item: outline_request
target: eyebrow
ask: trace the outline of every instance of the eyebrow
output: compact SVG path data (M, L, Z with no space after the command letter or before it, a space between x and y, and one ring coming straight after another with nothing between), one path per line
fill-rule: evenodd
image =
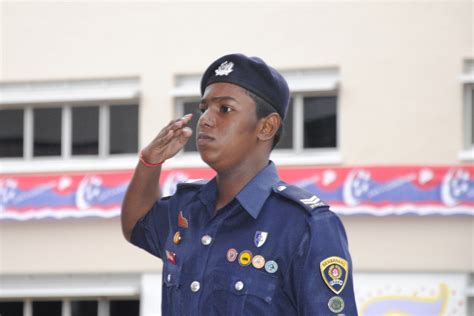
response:
M238 102L234 97L228 96L218 96L210 99L210 101L221 101L229 100L233 101ZM207 104L209 101L208 99L204 98L200 100L202 104Z

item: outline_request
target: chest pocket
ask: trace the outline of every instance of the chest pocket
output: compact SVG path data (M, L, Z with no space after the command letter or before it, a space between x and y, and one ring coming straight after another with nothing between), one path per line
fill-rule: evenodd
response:
M163 291L162 296L163 303L162 307L163 309L164 315L181 315L181 297L180 293L181 289L181 267L177 266L165 261L163 268Z
M205 314L219 315L270 315L270 309L278 283L277 277L255 269L252 267L238 268L237 271L233 271L217 270L212 273L212 291L210 294L211 301L205 305L213 309Z

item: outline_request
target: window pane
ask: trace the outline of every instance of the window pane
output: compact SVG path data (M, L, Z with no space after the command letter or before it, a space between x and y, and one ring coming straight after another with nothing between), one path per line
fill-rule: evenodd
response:
M139 301L137 300L120 300L115 301L110 301L110 316L139 316Z
M85 316L83 315L92 316L97 316L98 314L98 302L96 301L71 301L71 316Z
M110 154L137 153L138 149L138 105L126 105L124 106L110 106L110 134L109 138L110 142Z
M289 105L287 113L284 122L283 126L284 126L283 132L279 142L275 148L278 149L291 149L293 146L293 99L291 99Z
M23 302L0 302L0 315L11 316L23 316Z
M34 301L33 304L33 316L61 316L62 305L62 301Z
M95 106L93 107L78 107L72 108L72 155L98 155L99 123L99 107Z
M196 131L197 123L199 119L200 115L200 111L198 105L199 105L199 101L196 101L192 102L186 102L183 104L184 110L184 114L187 114L192 113L193 117L191 121L188 125L193 131L193 134L189 140L186 144L184 148L185 153L186 152L197 152L196 137Z
M0 110L0 157L23 157L23 110L18 110L14 109L12 110Z
M34 156L61 156L61 116L62 108L43 108L41 109L34 109Z
M474 145L474 89L472 90L471 91L472 95L471 96L471 144Z
M336 109L337 97L310 97L304 98L304 148L332 148L337 147L337 126L336 128L337 116Z

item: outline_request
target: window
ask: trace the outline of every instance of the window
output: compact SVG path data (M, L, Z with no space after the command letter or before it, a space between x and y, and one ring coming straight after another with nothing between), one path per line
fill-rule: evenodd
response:
M89 106L85 107L72 107L72 155L98 155L99 151L99 106Z
M336 128L337 120L336 97L332 96L330 97L305 97L303 100L304 105L303 110L303 117L304 123L303 127L304 131L304 148L335 148L337 145Z
M470 114L470 121L468 125L470 128L470 141L468 144L472 147L474 147L474 87L472 86L471 85L470 93L471 97L470 98L470 107L469 109L471 113Z
M87 300L67 300L57 299L55 300L0 301L0 315L3 316L139 316L140 312L140 301L136 299L107 299L95 300L91 299ZM24 307L28 304L28 308Z
M62 301L34 301L33 304L33 316L61 316L62 305Z
M139 314L139 301L135 300L117 300L115 301L110 301L110 316L131 316L133 315L138 316Z
M183 102L182 106L183 108L183 115L192 113L193 115L191 122L188 125L193 131L195 133L200 114L199 107L198 109L199 100L194 100L196 101L191 101ZM197 147L195 137L191 137L191 138L186 144L184 148L184 152L197 152ZM195 136L195 134L192 135Z
M300 152L316 149L333 149L337 148L337 96L306 96L302 94L293 94L289 104L287 115L284 122L283 134L275 150L282 150ZM194 114L193 118L189 125L195 132L199 115L198 105L199 99L178 102L181 107L179 115L190 113ZM196 139L192 137L185 146L184 152L197 152ZM303 142L299 142L294 139L294 135L302 135Z
M70 302L71 306L71 316L80 316L84 315L91 316L98 316L98 301L88 300L90 301L81 301L77 300L79 301L72 301Z
M39 109L34 109L33 112L34 121L33 125L34 129L33 138L34 138L33 153L34 157L45 156L61 156L61 108L41 108Z
M21 301L5 301L7 302L0 301L0 315L17 316L23 316L23 302Z
M464 70L461 80L463 84L464 96L463 123L464 126L463 131L464 137L462 150L459 156L461 160L472 161L474 160L474 60L465 61Z
M0 110L0 158L7 157L23 157L23 132L24 126L23 122L24 110L22 109L7 109L5 110Z
M136 153L138 149L138 107L135 105L124 105L118 106L110 107L110 133L109 131L110 154L117 154Z
M59 107L26 107L19 109L0 109L0 158L18 158L35 159L41 157L69 158L87 156L105 156L121 154L132 154L138 152L138 104L107 104L85 105L72 105L66 104ZM32 129L24 129L27 120L32 121Z

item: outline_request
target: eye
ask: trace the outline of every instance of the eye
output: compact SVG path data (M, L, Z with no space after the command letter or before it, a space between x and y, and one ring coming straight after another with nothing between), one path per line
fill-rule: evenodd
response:
M207 107L201 104L200 106L199 104L199 113L202 114L207 110Z
M220 108L220 112L224 113L228 113L233 111L234 110L230 107L225 105L222 105Z

